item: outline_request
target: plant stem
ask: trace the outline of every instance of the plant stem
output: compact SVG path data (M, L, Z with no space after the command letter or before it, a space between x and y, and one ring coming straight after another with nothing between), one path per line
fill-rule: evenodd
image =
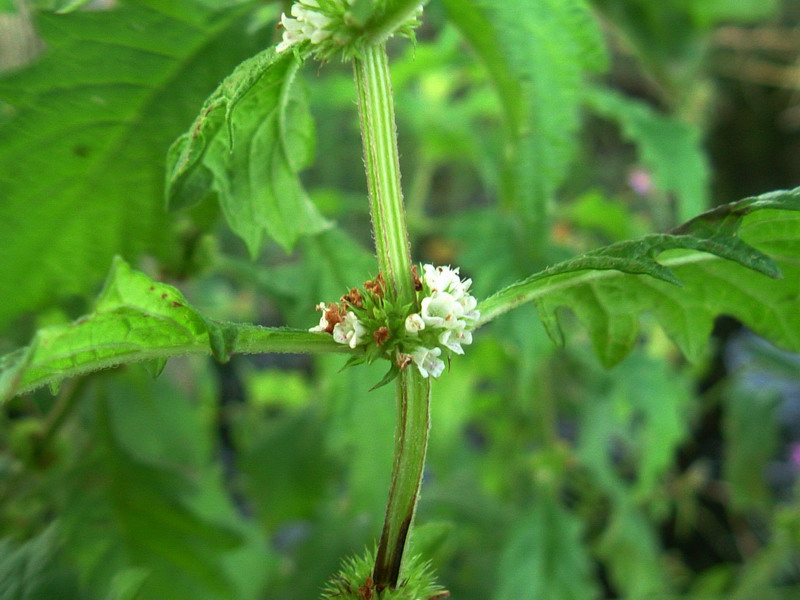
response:
M415 512L421 485L428 439L429 423L430 383L414 369L408 369L402 373L397 382L398 421L396 427L393 472L384 524L376 556L373 579L378 589L397 587L405 548Z
M354 61L354 68L371 212L379 268L395 297L403 303L410 302L413 298L410 252L402 196L393 99L387 56L383 45L367 47L362 56Z
M354 68L374 235L380 269L394 298L403 305L414 301L410 253L401 188L394 109L387 55L383 44L367 48L354 62ZM428 380L422 378L416 369L411 368L402 372L397 381L397 403L398 409L392 478L384 524L378 547L373 574L374 585L379 590L397 587L405 548L417 504L428 440L430 388Z

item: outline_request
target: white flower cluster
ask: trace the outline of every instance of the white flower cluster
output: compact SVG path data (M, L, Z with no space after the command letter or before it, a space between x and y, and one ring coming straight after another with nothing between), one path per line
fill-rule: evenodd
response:
M313 44L319 44L331 35L329 27L332 19L319 11L319 5L317 0L302 0L302 2L295 2L291 8L291 18L285 14L281 14L281 24L284 30L282 40L276 48L276 52L282 52L294 45L308 40Z
M405 325L408 335L417 336L421 330L432 329L438 332L438 344L458 354L464 354L463 345L472 344L472 331L480 315L477 309L477 301L469 292L471 279L462 280L459 275L459 269L427 264L423 266L423 290L429 293L421 300L421 311L408 316ZM439 357L442 351L440 347L429 348L420 346L411 353L412 358L423 377L438 377L443 372L445 364Z
M421 279L413 270L419 312L408 315L389 299L384 298L385 283L380 275L372 281L365 282L363 294L355 288L341 298L339 303L321 303L316 307L322 314L318 325L311 328L311 332L324 332L332 335L334 341L354 349L358 346L365 346L364 361L371 362L380 356L396 362L393 369L403 370L413 363L423 377L439 378L446 365L442 357L444 350L464 355L463 346L472 343L472 332L480 316L475 298L470 294L471 279L460 279L458 268L438 267L429 264L424 266Z

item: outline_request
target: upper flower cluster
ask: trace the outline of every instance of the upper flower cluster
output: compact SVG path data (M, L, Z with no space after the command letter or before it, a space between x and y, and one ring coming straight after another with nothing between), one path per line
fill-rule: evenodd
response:
M366 346L363 360L371 362L380 356L392 360L395 374L413 363L424 377L439 377L445 368L443 353L464 354L463 346L472 343L472 332L479 318L476 299L470 294L471 279L460 279L459 268L424 265L422 278L414 266L413 273L416 295L415 303L400 307L384 297L385 284L380 274L375 280L366 282L363 292L355 288L340 299L339 304L319 304L317 308L322 314L319 325L310 330L330 333L336 342L349 345L353 349L359 346Z
M282 52L294 45L308 40L313 44L319 44L331 36L332 15L324 13L319 5L318 0L303 0L293 4L291 8L291 18L285 14L281 14L281 25L284 29L282 39L276 48L277 52ZM348 5L353 0L347 0Z
M377 1L372 4L371 9L365 12L365 5L354 6L354 0L297 0L291 6L290 15L281 14L280 25L283 29L282 41L276 47L277 52L283 52L294 46L309 42L313 47L313 51L317 58L327 58L336 53L341 53L346 59L358 54L358 49L363 41L360 36L365 31L364 27L376 20L379 22L386 3ZM418 24L418 18L421 13L420 7L414 15L399 25L394 33L413 37L413 30Z

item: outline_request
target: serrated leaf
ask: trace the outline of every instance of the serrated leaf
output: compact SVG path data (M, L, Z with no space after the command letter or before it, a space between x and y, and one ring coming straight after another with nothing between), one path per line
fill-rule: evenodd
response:
M599 595L591 576L591 564L587 553L581 542L581 527L578 518L563 508L551 492L546 491L537 496L529 517L517 524L503 552L498 571L498 581L493 600L516 600L523 598L550 600L591 600Z
M674 193L677 201L677 220L683 222L708 208L709 168L706 158L700 146L700 132L695 128L658 113L642 102L631 99L608 89L594 88L587 97L590 107L601 116L618 122L622 131L637 147L641 162L652 172L657 188L665 192Z
M285 328L265 328L251 325L215 322L203 316L187 302L179 290L169 285L155 282L117 257L93 312L69 324L48 327L38 331L31 345L0 358L0 400L73 376L126 363L163 360L175 356L191 354L213 354L224 361L234 352L301 352L327 349L336 352L346 351L347 347L335 343L330 336Z
M34 64L0 79L0 102L7 103L8 117L0 130L0 226L4 257L0 265L0 329L18 314L52 305L72 295L90 293L102 280L108 264L116 253L133 259L146 251L168 261L173 259L175 233L163 208L163 157L170 143L192 117L196 106L230 68L263 44L258 35L243 34L242 18L253 4L244 3L225 10L192 0L130 1L108 10L38 15L36 26L48 47Z
M800 320L796 319L800 290L800 194L799 189L766 194L723 206L693 219L670 234L653 234L637 240L615 244L561 263L502 290L479 304L482 324L523 303L536 300L538 309L553 314L561 307L568 307L588 329L596 351L605 364L614 365L632 349L637 337L641 312L652 312L670 336L690 360L698 358L711 331L714 319L721 314L732 315L777 345L795 351L800 350Z
M288 251L302 235L316 233L330 226L307 196L298 178L298 172L312 161L314 140L313 125L303 92L294 82L301 63L292 52L277 53L271 48L241 63L206 101L192 127L174 143L168 154L167 203L173 209L194 205L212 194L216 195L231 229L244 240L253 258L259 253L266 233Z
M543 232L547 219L548 205L556 188L563 182L577 146L575 136L580 124L579 110L583 97L585 72L602 70L606 63L602 36L587 3L582 0L512 0L498 3L485 0L445 0L449 17L469 41L489 71L502 103L506 127L502 193L504 200Z

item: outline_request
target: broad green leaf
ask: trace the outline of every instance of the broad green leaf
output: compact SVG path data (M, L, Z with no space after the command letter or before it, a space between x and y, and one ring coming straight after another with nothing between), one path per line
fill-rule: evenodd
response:
M267 328L251 325L216 322L204 317L190 305L175 287L155 282L117 258L92 313L69 324L48 327L39 331L30 345L0 359L0 399L5 400L11 397L66 378L126 363L160 360L175 356L191 354L212 354L220 360L226 360L235 352L294 352L339 351L345 347L335 343L329 336L284 328Z
M0 101L10 106L10 116L0 128L0 234L4 244L0 273L0 329L18 314L54 305L68 297L93 291L101 282L111 258L119 253L131 260L146 252L167 260L175 259L175 234L163 206L163 158L170 143L192 117L197 104L233 66L264 44L263 33L245 34L242 23L252 4L242 4L222 10L191 0L133 0L111 10L75 12L67 15L41 14L36 27L48 46L39 60L27 68L0 78Z
M800 321L796 318L800 289L800 189L770 193L726 205L697 217L669 234L653 234L633 241L618 243L577 257L549 268L502 290L479 304L482 324L523 303L535 301L542 318L555 337L559 337L556 312L559 307L568 307L588 329L595 349L605 364L612 365L622 359L635 344L639 329L639 314L650 311L689 359L696 359L705 345L715 318L722 314L734 316L777 345L793 351L800 350Z
M557 187L563 182L576 148L576 133L580 124L579 110L583 100L585 72L602 70L605 65L604 45L597 24L584 0L511 0L504 2L481 0L445 0L449 17L462 32L484 63L492 78L503 107L506 128L502 191L503 200L522 214L542 233L547 222L548 206Z
M301 63L293 52L278 53L271 48L241 63L206 101L193 125L173 145L168 154L167 200L171 209L194 205L213 194L218 198L224 214L232 230L244 240L252 257L258 256L266 233L288 251L302 235L316 233L330 226L307 196L298 178L298 171L311 163L314 143L313 126L302 90L294 83Z
M653 174L655 185L659 190L675 194L677 202L677 218L680 223L708 208L709 167L700 145L700 132L695 128L658 113L644 103L628 98L609 89L595 88L588 96L589 105L598 115L617 122L625 136L636 145L642 162Z
M513 532L503 553L499 567L498 581L493 600L516 600L523 598L542 600L591 600L598 597L598 591L591 577L591 563L581 541L581 527L578 518L563 508L553 493L545 492L537 496L528 518L518 524Z

